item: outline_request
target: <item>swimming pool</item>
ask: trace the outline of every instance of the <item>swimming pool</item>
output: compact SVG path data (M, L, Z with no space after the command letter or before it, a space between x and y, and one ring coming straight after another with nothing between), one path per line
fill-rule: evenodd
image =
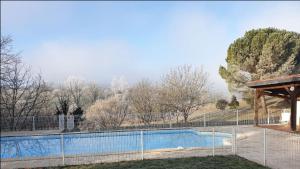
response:
M38 136L25 136L1 137L1 159L13 159L17 158L19 159L41 157L61 157L62 155L67 156L102 154L113 154L151 150L176 148L181 149L196 147L211 148L213 145L212 132L201 132L190 129L186 129L184 130L161 130L139 131L128 131L88 133L82 133L58 134ZM217 147L224 146L227 140L231 138L230 134L215 132L214 146Z

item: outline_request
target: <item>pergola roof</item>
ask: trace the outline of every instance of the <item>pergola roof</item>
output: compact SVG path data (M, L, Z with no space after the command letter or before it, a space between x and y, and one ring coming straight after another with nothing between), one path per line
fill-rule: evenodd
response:
M290 100L291 104L291 108L290 125L291 129L295 131L297 127L297 121L296 123L297 113L297 100L300 99L300 74L295 74L293 75L285 76L271 79L261 80L252 81L247 83L247 86L251 88L255 89L255 101L254 106L255 118L254 116L255 123L257 126L258 116L258 110L257 101L261 96L265 95L283 98Z
M256 89L261 90L264 95L274 96L276 97L289 98L290 96L288 89L293 86L295 87L300 86L300 74L293 74L295 75L284 76L276 78L271 79L261 80L251 81L247 83L247 85L248 87Z
M295 75L284 76L276 78L270 79L261 80L251 81L247 83L247 86L251 88L266 88L270 87L271 88L275 86L281 86L292 85L296 85L300 84L300 74L293 74Z

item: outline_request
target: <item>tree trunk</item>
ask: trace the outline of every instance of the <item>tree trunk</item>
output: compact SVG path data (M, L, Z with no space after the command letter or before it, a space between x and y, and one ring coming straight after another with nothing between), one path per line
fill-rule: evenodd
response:
M265 97L263 94L261 97L261 105L266 116L268 113L267 105L266 102Z

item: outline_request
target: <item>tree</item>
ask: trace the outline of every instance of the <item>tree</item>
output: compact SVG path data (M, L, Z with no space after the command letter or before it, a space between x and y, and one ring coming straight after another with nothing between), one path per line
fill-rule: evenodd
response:
M100 87L98 84L94 83L89 83L86 87L84 91L85 97L86 95L86 99L87 105L91 105L95 103L98 99L104 99L105 97L104 88Z
M231 109L237 109L239 106L239 102L238 102L236 97L234 94L231 99L231 101L232 102L228 103L228 105L230 108Z
M292 32L270 28L266 28L264 29L251 30L245 33L243 37L236 40L229 46L226 60L227 64L227 68L220 66L219 73L223 79L227 82L229 90L232 92L240 92L246 101L253 106L253 94L250 89L248 89L245 83L251 80L256 80L292 74L300 72L300 33ZM266 104L264 97L262 97L261 103L267 114Z
M145 124L149 125L154 119L154 116L156 105L155 89L150 82L146 80L142 80L131 88L129 92L129 98L130 104L132 108L133 113L135 113L140 121Z
M216 108L220 110L225 110L226 106L227 108L228 102L224 99L219 99L216 103Z
M53 93L54 91L54 96L56 100L56 104L55 102L56 108L56 114L58 115L62 114L67 115L69 111L70 101L70 96L65 87L61 85L60 86L59 88L54 90Z
M84 81L77 77L70 77L66 80L65 85L68 91L71 98L72 98L72 102L75 104L76 108L82 108L83 104L83 95Z
M169 73L164 76L162 82L161 87L161 91L160 95L165 99L161 99L161 104L170 107L170 109L175 110L175 112L180 112L185 122L186 123L190 114L201 107L207 101L208 95L208 73L204 72L202 68L194 68L188 64L183 66L179 66L174 69L171 69Z
M128 83L126 79L123 76L118 78L113 78L113 80L111 82L111 90L113 94L123 93L127 91L129 87L128 88Z
M13 50L12 43L13 41L11 37L7 36L1 36L1 59L0 57L1 69L0 74L1 78L1 82L3 81L7 81L9 77L8 76L13 70L14 69L14 65L16 62L20 62L20 58L17 53L14 53Z
M115 128L113 129L120 127L129 111L129 108L126 96L122 95L115 95L103 100L97 100L92 106L87 109L86 116L87 120L94 123L96 128L104 129Z
M21 62L21 59L16 57L17 55L11 51L6 48L13 42L10 40L6 40L1 37L1 72L1 91L1 118L7 118L9 121L10 129L15 130L19 128L22 128L25 123L26 119L30 116L37 115L40 111L46 101L46 97L43 95L46 91L46 87L45 83L42 79L41 75L32 75L30 68Z

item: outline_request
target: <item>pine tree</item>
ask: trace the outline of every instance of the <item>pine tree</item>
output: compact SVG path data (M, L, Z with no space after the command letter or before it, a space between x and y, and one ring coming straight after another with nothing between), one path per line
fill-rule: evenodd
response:
M227 64L227 68L220 66L219 73L223 79L227 82L229 90L232 92L240 92L245 100L251 105L253 102L253 94L247 87L245 83L252 80L256 80L275 77L292 74L300 73L300 33L292 32L270 28L266 28L264 29L251 30L245 33L243 37L236 40L229 46L226 60ZM262 102L264 102L264 98L262 96Z

